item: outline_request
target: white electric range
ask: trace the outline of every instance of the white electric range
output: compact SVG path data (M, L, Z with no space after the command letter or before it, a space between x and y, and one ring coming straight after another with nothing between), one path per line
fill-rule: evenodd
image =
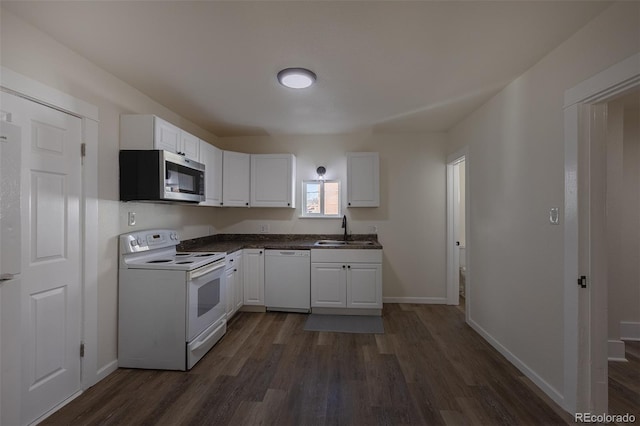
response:
M120 235L118 363L120 367L179 370L188 370L204 356L226 332L225 285L224 281L225 253L211 252L178 253L175 247L181 242L176 231L164 229L155 229Z

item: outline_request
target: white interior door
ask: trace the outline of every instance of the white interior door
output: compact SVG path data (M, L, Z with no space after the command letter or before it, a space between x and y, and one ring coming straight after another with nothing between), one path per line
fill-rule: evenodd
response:
M80 149L82 129L82 119L18 97L1 93L2 110L11 112L13 122L22 128L21 206L22 228L22 288L20 297L22 342L21 347L22 372L21 377L22 408L21 423L30 423L81 390L80 376L81 370L80 354L81 332L81 265L80 236L81 160Z

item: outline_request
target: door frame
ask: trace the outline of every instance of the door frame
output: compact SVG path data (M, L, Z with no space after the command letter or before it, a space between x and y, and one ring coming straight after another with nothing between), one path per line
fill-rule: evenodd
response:
M598 373L607 372L606 357L603 365L591 365L595 363L602 363L602 351L606 351L607 338L606 327L595 326L608 320L602 317L606 312L606 279L601 279L604 261L591 264L594 253L602 253L601 234L604 216L593 209L592 201L601 198L602 176L600 159L603 131L606 127L606 107L601 104L640 85L640 53L636 53L564 92L564 106L565 190L564 235L564 390L563 407L570 413L607 409L606 393L598 392ZM582 275L587 276L587 288L580 289L576 280Z
M82 120L82 141L85 145L85 155L82 161L82 190L80 204L81 232L81 274L82 332L80 337L85 346L84 356L81 360L81 390L89 388L102 378L98 370L97 338L98 294L97 284L98 280L98 157L98 135L99 111L97 107L0 65L0 90L78 117Z
M455 167L463 158L465 162L465 231L468 236L469 224L469 192L468 188L469 184L469 161L468 147L465 147L460 150L447 156L446 171L446 181L447 235L446 239L447 279L447 296L446 300L448 305L459 305L459 256L457 251L456 240L458 212L455 206L456 184L458 179L454 174ZM467 320L469 309L469 285L470 275L469 260L470 256L469 243L469 239L466 237L465 246L465 252L466 278L467 292L465 296L465 309Z

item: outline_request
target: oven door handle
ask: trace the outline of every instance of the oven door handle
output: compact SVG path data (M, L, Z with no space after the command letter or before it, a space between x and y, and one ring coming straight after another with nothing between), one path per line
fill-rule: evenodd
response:
M225 264L224 261L220 261L222 262L217 262L213 264L205 266L194 271L190 272L189 278L192 280L198 278L202 276L220 269L224 268Z

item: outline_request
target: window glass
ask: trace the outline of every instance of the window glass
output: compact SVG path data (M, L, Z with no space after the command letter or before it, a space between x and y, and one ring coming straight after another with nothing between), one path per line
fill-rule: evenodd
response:
M303 208L302 215L308 217L331 217L340 216L340 181L326 181L316 180L314 181L304 181L302 186L303 190Z

